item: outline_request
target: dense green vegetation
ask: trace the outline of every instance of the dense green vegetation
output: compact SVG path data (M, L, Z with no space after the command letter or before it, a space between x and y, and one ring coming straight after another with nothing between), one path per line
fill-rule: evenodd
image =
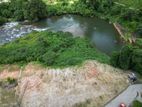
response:
M131 43L129 46L129 44L123 47L120 52L114 53L112 58L111 59L112 64L117 67L119 67L123 69L131 69L142 74L142 39L137 39L136 43L132 45Z
M134 101L133 103L133 107L142 107L142 103L138 101Z
M60 32L56 33L45 31L43 32L34 32L28 35L14 41L10 43L0 46L0 64L11 64L15 63L20 64L24 64L28 63L32 61L37 61L42 63L48 66L64 66L75 65L81 63L82 61L92 59L97 60L104 63L109 63L109 57L99 52L93 47L89 44L89 41L84 38L73 38L73 37L70 33L66 33Z
M72 14L77 14L85 16L93 16L94 14L93 10L87 7L86 4L83 3L77 0L49 0L51 1L47 0L43 0L47 5L48 6L47 9L48 16L56 15L69 14L69 13Z
M9 20L13 19L11 20L16 20L20 21L25 20L36 21L40 19L45 18L47 14L46 7L45 3L41 0L9 0L9 2L6 2L0 3L0 22L4 22L3 20L5 19ZM3 23L0 23L1 24Z
M142 2L141 0L114 0L117 1L122 4L123 4L129 8L138 9L142 8L141 7L141 5L140 5Z

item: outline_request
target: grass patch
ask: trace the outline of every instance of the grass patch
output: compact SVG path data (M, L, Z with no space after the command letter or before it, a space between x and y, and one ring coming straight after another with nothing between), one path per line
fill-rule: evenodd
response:
M142 107L142 103L138 101L134 101L133 104L133 106L131 107Z
M91 104L91 100L89 99L84 102L78 103L73 106L74 107L86 107L90 105Z
M4 71L5 70L9 72L16 71L18 71L21 67L21 65L16 65L18 64L14 65L14 63L12 66L12 63L9 67L9 64L1 64L0 67L0 72ZM23 65L22 64L22 66L23 66Z

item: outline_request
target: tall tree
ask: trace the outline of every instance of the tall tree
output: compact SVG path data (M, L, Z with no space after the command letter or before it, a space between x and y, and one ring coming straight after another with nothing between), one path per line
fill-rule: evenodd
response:
M25 15L26 19L31 20L38 20L42 18L46 17L47 12L46 11L46 4L41 0L29 0L27 5L27 9L26 7L27 11L26 10Z

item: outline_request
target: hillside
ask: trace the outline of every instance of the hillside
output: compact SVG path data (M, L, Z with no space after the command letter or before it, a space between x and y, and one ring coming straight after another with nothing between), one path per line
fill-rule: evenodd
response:
M42 107L46 106L51 107L64 107L62 106L69 107L73 106L76 107L92 107L96 106L101 107L107 103L110 100L117 95L128 86L127 73L125 73L121 70L112 67L108 65L102 64L95 61L87 61L82 65L80 66L70 67L62 69L41 68L31 64L27 65L23 71L22 74L19 84L17 88L17 93L19 96L21 103L22 107Z

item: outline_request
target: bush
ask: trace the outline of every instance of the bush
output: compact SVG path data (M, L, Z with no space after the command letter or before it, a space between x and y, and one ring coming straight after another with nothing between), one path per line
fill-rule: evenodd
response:
M142 24L141 24L136 28L136 32L138 33L138 36L139 34L142 39Z
M4 24L7 20L6 18L0 17L0 25Z
M36 21L46 17L47 13L46 8L46 4L41 0L30 0L27 2L27 6L25 12L25 19L29 20L33 21L31 20L36 20Z
M17 82L16 79L8 77L7 80L8 84L15 84Z
M45 65L50 66L54 65L55 62L57 57L57 53L56 53L52 51L49 51L47 52L43 55L42 56L40 59L40 61L44 63Z
M142 107L142 103L138 101L134 101L133 104L133 106L131 107Z
M118 59L119 63L119 67L120 67L124 69L129 69L130 68L131 58L132 49L131 46L125 46L125 47L121 49L121 51L119 55L119 61Z
M10 18L12 15L12 11L10 9L10 5L7 1L7 3L3 2L4 3L0 3L0 16L6 18Z

